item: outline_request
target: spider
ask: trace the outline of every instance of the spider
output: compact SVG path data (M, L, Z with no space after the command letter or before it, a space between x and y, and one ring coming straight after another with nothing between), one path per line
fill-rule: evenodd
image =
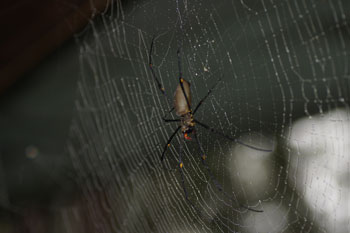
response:
M190 83L183 78L182 74L180 50L179 46L177 50L178 68L179 73L178 75L179 83L176 88L173 101L174 105L169 112L170 113L174 110L176 111L176 115L179 116L179 119L167 119L163 117L164 122L179 122L179 125L169 138L164 148L160 159L163 161L168 147L170 147L172 140L180 130L183 136L182 140L180 141L179 162L179 168L181 179L182 187L184 191L185 199L195 208L196 208L189 198L184 179L182 155L184 142L192 140L191 136L192 134L201 154L201 162L206 169L211 179L214 183L217 189L226 196L230 196L224 192L222 186L215 178L206 162L206 156L196 134L196 124L208 130L212 133L219 135L229 140L255 150L267 152L271 152L271 150L258 148L244 143L225 134L212 127L209 126L201 122L194 118L195 114L204 101L208 98L220 80L217 81L213 87L209 89L208 93L202 98L192 111L192 103L190 87ZM158 88L164 96L169 100L164 88L161 84L153 68L152 55L154 45L155 37L153 37L152 40L149 53L149 67L153 77L157 84ZM264 212L261 210L256 210L242 204L238 204L248 210L256 212Z

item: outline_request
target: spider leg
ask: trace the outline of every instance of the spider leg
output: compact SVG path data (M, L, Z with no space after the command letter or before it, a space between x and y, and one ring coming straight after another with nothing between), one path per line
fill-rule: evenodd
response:
M163 117L164 122L179 122L182 120L178 119L166 119Z
M183 163L182 158L183 148L184 140L182 139L180 143L179 158L179 168L181 179L181 181L183 188L186 200L190 202L191 204L192 206L193 204L189 199L187 190L185 184L184 174L182 168L183 170Z
M153 48L155 39L155 35L152 39L152 40L149 53L149 67L151 71L153 77L157 84L158 88L165 97L167 101L167 102L169 106L171 102L165 91L165 89L161 84L153 68L153 63L152 58ZM163 119L170 113L174 110L174 107L172 107L163 117Z
M204 128L223 137L225 137L227 139L242 145L251 149L258 150L256 151L268 152L272 152L272 150L270 149L264 149L260 148L250 145L246 144L243 142L237 139L234 139L223 133L219 131L214 128L209 126L194 119L194 121Z
M180 143L179 160L179 168L181 180L181 184L183 189L186 201L193 207L198 214L199 216L200 214L200 212L190 199L189 200L187 189L185 184L185 180L183 170L183 164L182 157L184 140L183 137ZM180 125L174 132L169 139L166 145L162 154L161 160L163 161L165 153L170 144L169 144L181 127Z
M173 133L168 140L165 146L164 147L161 157L161 161L163 161L165 154L165 153L167 149L170 145L170 143L179 130L180 130L181 126L178 126L178 127Z
M220 79L211 87L213 88L210 88L208 92L200 101L195 108L193 112L193 116L194 115L201 105L211 93L215 88L217 84L222 80Z
M183 164L182 157L183 149L184 139L182 139L180 143L179 158L179 168L181 180L181 182L185 197L186 201L194 208L198 215L199 214L200 216L200 212L199 211L192 201L189 199L187 190L186 188L184 175L183 170Z
M194 134L195 140L197 144L201 154L201 161L203 165L206 169L209 175L211 180L212 180L218 190L222 192L226 197L232 200L233 200L233 197L225 192L222 187L222 186L217 180L213 174L211 170L207 164L205 160L206 158L206 156L202 147L197 136L196 132L194 132ZM238 203L238 205L248 210L255 212L264 212L261 210L257 210L249 207L242 204Z
M158 88L161 92L166 98L169 104L171 102L168 97L165 91L165 89L161 84L153 68L153 64L152 57L153 49L155 38L155 36L153 36L150 48L149 55L149 67L151 71L152 75L155 80L157 84ZM173 108L168 112L170 112L175 108Z

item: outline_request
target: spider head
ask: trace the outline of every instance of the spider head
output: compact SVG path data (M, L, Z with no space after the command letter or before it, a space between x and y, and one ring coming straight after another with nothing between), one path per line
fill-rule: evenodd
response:
M189 136L192 131L191 129L191 131L187 131L183 133L185 139L187 140L191 140L193 139Z
M191 136L190 138L191 133L193 133L194 129L192 126L186 126L188 127L184 127L182 133L183 131L184 138L187 140L192 140Z
M192 114L189 113L182 116L181 124L182 128L182 132L186 140L191 140L190 134L194 131L194 122Z

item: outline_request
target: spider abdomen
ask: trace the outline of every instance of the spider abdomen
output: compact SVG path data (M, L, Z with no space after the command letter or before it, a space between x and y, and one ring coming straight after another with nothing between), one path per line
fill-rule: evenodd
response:
M189 105L191 105L191 100L190 83L183 79L182 78L183 89L184 87L184 92L182 90L180 82L178 85L175 91L174 98L174 106L176 113L176 115L181 116L185 115L185 114L190 112ZM187 104L186 98L187 96L187 99L189 103ZM186 97L185 97L184 93L186 94Z

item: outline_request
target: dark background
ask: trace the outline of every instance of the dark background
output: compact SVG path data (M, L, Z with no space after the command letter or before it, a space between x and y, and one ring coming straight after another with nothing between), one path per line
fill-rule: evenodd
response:
M78 32L93 18L108 8L109 0L15 0L1 2L0 9L1 34L0 39L0 166L0 232L53 232L52 225L52 203L62 206L70 203L74 197L76 186L72 179L71 163L64 150L73 113L73 103L76 90L76 83L79 73L79 56L73 35Z

